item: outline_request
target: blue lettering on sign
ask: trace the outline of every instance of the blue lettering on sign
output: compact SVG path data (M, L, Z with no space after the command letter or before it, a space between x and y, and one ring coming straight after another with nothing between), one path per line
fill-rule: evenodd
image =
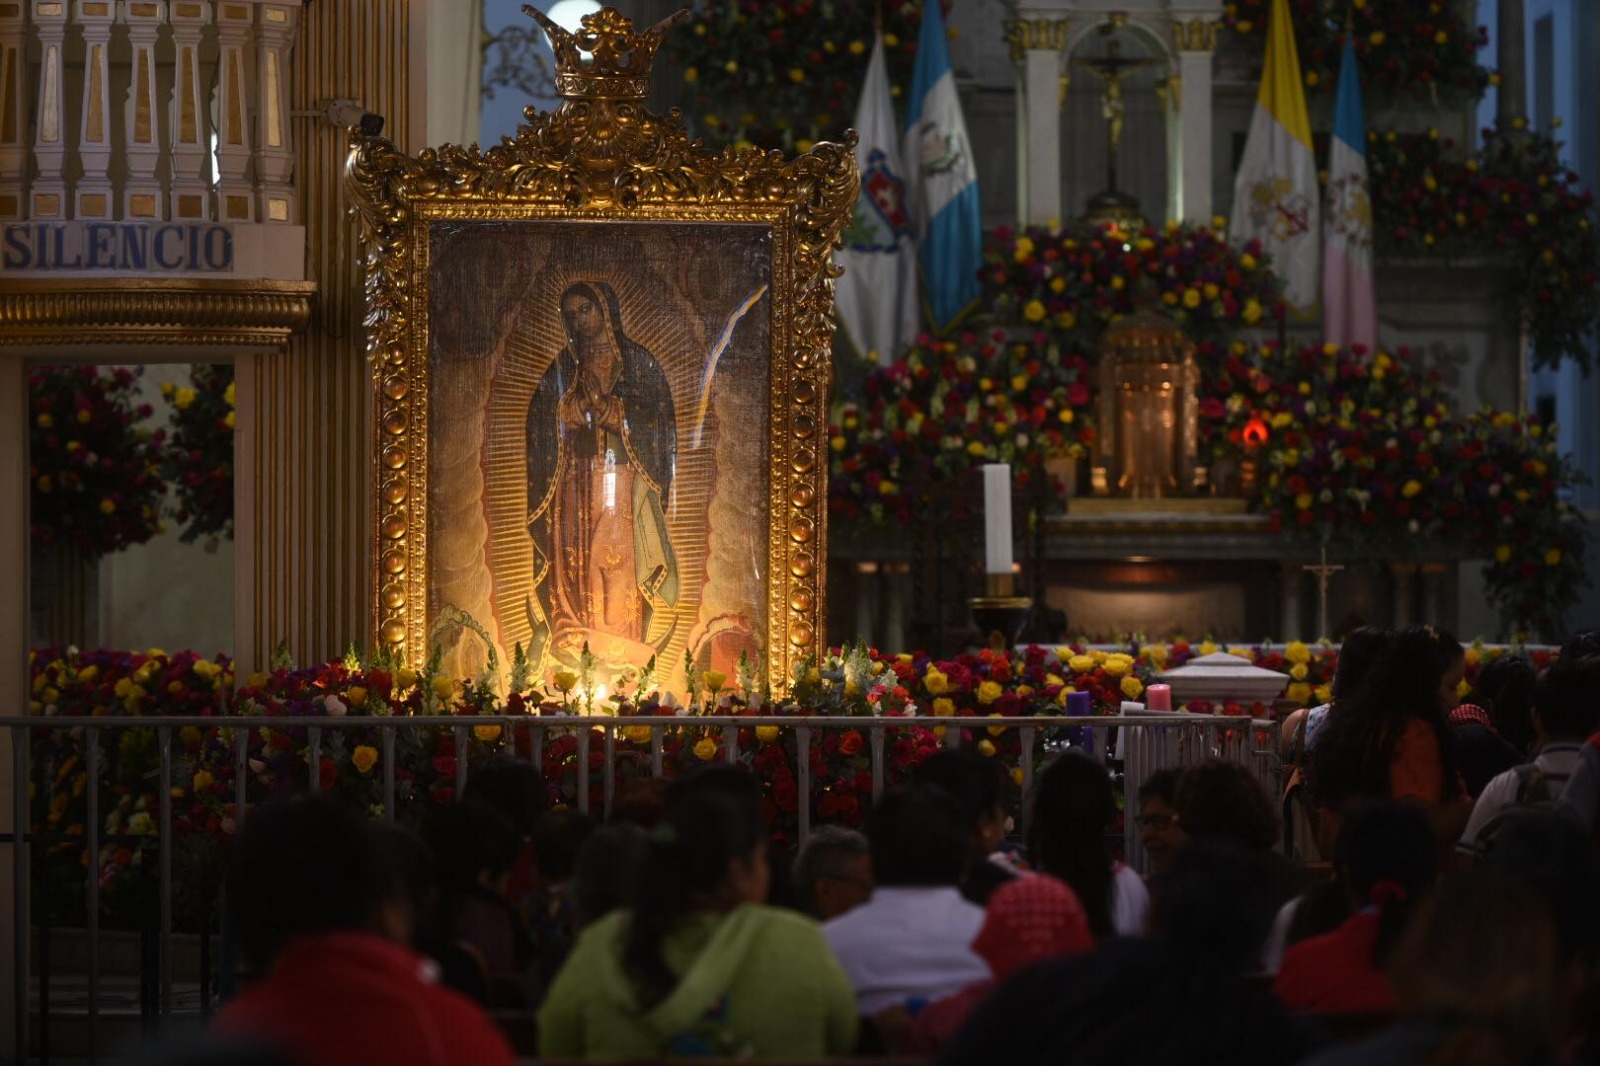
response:
M175 273L227 273L234 269L234 240L231 226L211 223L177 223L59 222L55 223L10 223L0 228L0 272L95 271L149 271Z

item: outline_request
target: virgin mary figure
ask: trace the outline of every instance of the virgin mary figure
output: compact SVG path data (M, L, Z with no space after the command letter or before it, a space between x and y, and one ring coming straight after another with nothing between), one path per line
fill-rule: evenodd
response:
M561 293L560 308L566 344L541 379L529 406L526 424L527 526L534 548L533 586L528 605L534 663L548 654L574 664L586 643L602 664L643 666L672 636L671 614L679 596L679 574L664 513L676 464L676 418L668 379L654 356L625 333L618 297L610 284L595 280L572 283Z

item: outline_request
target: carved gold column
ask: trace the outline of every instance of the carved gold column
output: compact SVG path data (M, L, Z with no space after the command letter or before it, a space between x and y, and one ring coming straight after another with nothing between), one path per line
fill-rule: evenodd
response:
M370 616L370 520L371 385L360 322L361 248L342 182L347 149L346 132L321 119L297 118L292 133L299 219L307 228L307 276L319 280L320 294L313 323L278 355L256 357L240 365L238 405L242 425L256 428L254 453L237 461L254 479L238 502L236 644L245 669L266 662L280 639L301 664L322 661L341 653L348 642L365 642ZM303 7L290 77L290 112L320 110L317 104L335 98L352 98L387 120L385 131L405 150L419 149L424 77L415 0L318 0Z
M1063 61L1071 22L1065 19L1035 18L1007 20L1005 28L1013 60L1018 66L1019 80L1017 127L1019 132L1017 166L1019 178L1018 201L1021 224L1057 225L1061 217L1061 144L1060 111L1067 85Z
M1175 193L1171 198L1172 217L1191 223L1209 224L1212 214L1213 62L1220 22L1211 17L1173 18L1171 25L1174 46L1178 57L1175 81L1168 86L1168 101L1174 108L1178 125L1179 163L1173 170Z

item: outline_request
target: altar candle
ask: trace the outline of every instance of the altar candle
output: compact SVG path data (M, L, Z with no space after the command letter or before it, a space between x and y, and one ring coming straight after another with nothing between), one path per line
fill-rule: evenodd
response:
M1013 568L1011 485L1011 471L1008 464L984 464L983 469L986 545L986 573L1011 575Z
M1146 690L1146 699L1148 711L1172 711L1171 692L1170 686L1163 684L1151 684Z
M608 448L605 453L603 481L604 509L609 510L614 510L616 506L616 483L617 479L615 455L614 449Z
M1092 715L1092 701L1091 694L1087 692L1078 691L1067 694L1066 715L1074 717L1087 717Z

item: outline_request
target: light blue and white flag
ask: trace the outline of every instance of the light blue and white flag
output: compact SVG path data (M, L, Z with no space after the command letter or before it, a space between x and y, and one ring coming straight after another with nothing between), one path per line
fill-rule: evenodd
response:
M836 263L846 271L836 284L836 307L847 336L860 355L873 357L883 365L893 360L915 341L921 324L916 279L916 250L905 200L905 183L892 104L882 32L877 33L854 123L859 136L856 152L861 184L852 223L843 236L843 249L836 253Z
M902 152L907 168L908 199L918 238L923 287L933 328L944 330L977 300L980 292L978 273L982 265L982 235L975 163L951 68L940 0L925 0Z
M1323 266L1323 306L1325 341L1342 346L1362 346L1369 356L1377 350L1377 322L1372 262L1372 218L1359 73L1351 39L1347 32L1338 83L1333 134L1330 150Z

